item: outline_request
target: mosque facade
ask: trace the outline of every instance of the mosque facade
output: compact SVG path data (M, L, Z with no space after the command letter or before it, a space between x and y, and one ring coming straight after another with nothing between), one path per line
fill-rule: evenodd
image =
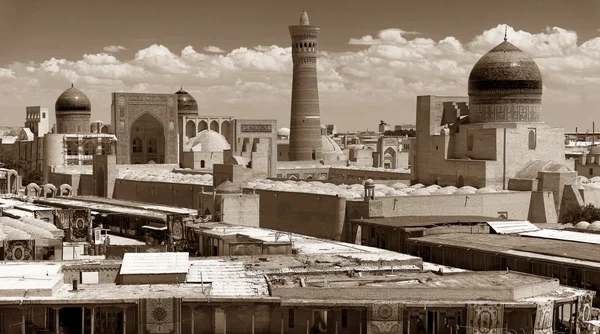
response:
M542 75L536 63L522 51L506 40L482 57L474 66L469 76L468 97L417 96L417 126L414 172L416 182L426 184L483 187L502 189L519 188L525 183L530 188L536 188L538 172L561 172L572 173L573 168L566 165L564 145L564 129L552 128L542 121Z

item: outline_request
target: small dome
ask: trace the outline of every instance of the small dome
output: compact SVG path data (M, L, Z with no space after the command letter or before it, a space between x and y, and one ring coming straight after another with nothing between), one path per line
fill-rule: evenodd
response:
M595 221L589 225L587 229L590 230L596 231L600 231L600 221Z
M322 143L322 151L323 153L330 152L343 152L343 151L339 145L330 137L326 135L322 135L321 137Z
M215 192L219 194L228 194L241 193L241 189L237 186L234 185L231 181L227 180L219 185L219 186L215 188Z
M198 105L195 99L181 87L181 89L175 93L177 95L178 105L178 115L191 115L196 116L198 113Z
M593 145L588 154L591 155L600 155L600 145Z
M303 11L303 12L300 19L300 24L301 26L310 25L308 16L306 12L307 11Z
M374 186L375 186L375 184L373 180L372 179L368 179L365 181L365 185Z
M225 150L230 149L230 145L225 137L217 132L209 129L202 131L195 136L189 139L187 146L195 152L221 152Z
M591 224L585 221L581 221L574 225L574 228L579 229L587 229L590 225Z
M55 112L86 112L91 113L91 104L87 96L82 92L76 88L72 86L60 95L56 101L55 106Z
M290 129L288 128L282 127L277 131L277 135L283 137L285 136L286 137L290 135Z

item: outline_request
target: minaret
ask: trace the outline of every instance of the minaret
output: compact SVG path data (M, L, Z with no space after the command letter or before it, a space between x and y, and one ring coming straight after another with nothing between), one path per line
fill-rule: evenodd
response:
M321 129L317 73L316 67L317 61L317 46L319 27L310 25L307 13L303 11L299 25L289 27L292 43L293 76L292 89L291 112L289 143L289 161L322 160Z

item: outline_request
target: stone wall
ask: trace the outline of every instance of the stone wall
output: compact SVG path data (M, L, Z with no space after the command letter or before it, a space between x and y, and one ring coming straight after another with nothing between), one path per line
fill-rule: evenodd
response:
M113 198L117 199L150 203L172 206L183 207L193 209L198 209L200 201L200 194L203 188L206 192L212 191L213 187L209 185L205 185L180 183L175 183L151 181L143 181L116 179Z
M341 197L308 193L289 192L266 190L256 190L256 193L260 195L260 227L308 235L314 237L337 240L341 240L345 217L346 199Z

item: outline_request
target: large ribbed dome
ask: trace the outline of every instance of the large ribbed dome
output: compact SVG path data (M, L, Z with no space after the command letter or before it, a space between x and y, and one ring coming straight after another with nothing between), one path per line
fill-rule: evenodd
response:
M87 96L82 92L76 88L75 89L72 84L71 87L61 94L56 101L55 106L55 112L86 112L91 113L91 104Z
M475 65L470 73L468 85L469 101L469 118L471 123L486 122L541 122L542 78L540 70L534 60L517 47L505 40L482 57Z
M186 115L197 116L198 112L198 105L195 99L181 87L181 89L175 93L177 95L178 103L178 115Z

